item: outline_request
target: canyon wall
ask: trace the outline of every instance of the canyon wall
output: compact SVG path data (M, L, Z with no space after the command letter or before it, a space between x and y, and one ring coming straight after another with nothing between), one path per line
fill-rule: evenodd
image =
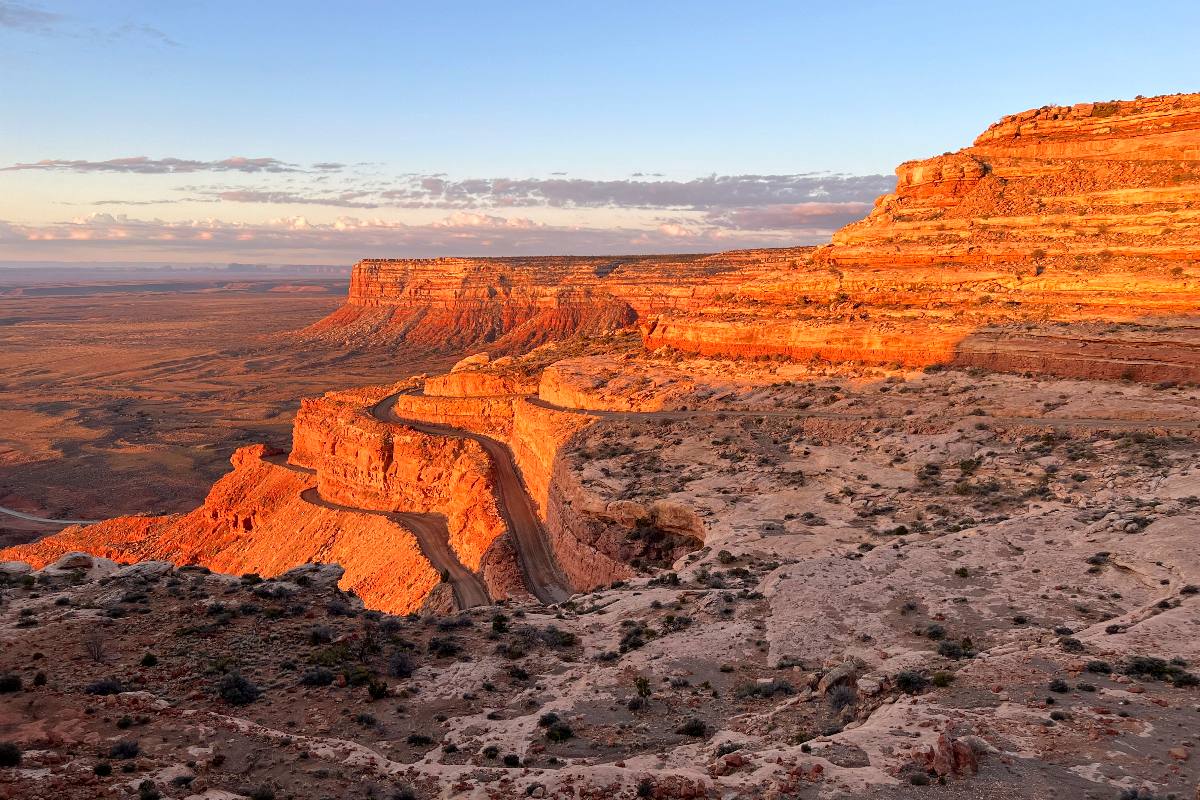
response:
M743 287L727 311L742 317L731 325L714 309L664 315L644 323L648 347L667 345L694 352L767 355L908 364L949 363L1071 376L1200 382L1200 345L1195 336L1200 289L1200 111L1200 94L1121 102L1043 108L1004 118L963 151L900 165L896 193L880 197L868 217L837 232L831 245L817 249L803 270Z
M331 503L375 511L431 513L445 515L450 547L464 567L481 575L494 599L524 593L521 585L512 581L517 572L510 544L503 541L508 529L497 507L492 463L482 447L473 440L432 435L409 427L380 422L371 413L371 409L388 391L379 389L371 393L332 393L319 399L304 399L294 421L291 463L314 471L320 496Z
M1200 293L1200 94L1037 109L1003 118L961 151L898 166L896 192L880 197L867 217L840 230L830 246L679 256L495 258L363 261L356 265L346 306L307 332L354 343L397 342L432 348L515 352L543 342L636 324L648 349L667 347L707 355L919 365L947 363L1074 376L1200 382L1200 353L1193 338ZM1088 327L1099 321L1125 326L1098 337ZM450 395L467 379L450 377L438 391Z

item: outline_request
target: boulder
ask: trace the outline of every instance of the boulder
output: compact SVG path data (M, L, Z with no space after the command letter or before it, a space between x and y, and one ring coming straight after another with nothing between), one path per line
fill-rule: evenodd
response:
M301 584L335 587L344 575L344 569L338 564L308 563L293 568L279 576L280 580Z
M32 572L31 565L23 561L6 561L0 563L0 576L12 579L17 579Z

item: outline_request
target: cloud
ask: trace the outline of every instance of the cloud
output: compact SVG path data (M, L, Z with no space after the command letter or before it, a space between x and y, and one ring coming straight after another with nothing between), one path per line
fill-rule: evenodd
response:
M172 174L202 172L282 173L303 171L298 165L290 164L274 158L256 158L232 157L217 161L204 161L174 158L152 159L145 156L137 156L98 161L53 159L29 163L21 163L2 168L0 171L52 171L86 173Z
M363 257L408 256L671 253L751 247L794 245L806 241L798 232L740 232L670 221L650 227L599 227L550 225L522 217L459 211L433 222L416 225L384 220L343 217L331 222L317 222L302 216L284 217L263 223L245 223L208 219L169 221L96 213L69 221L36 225L0 221L0 239L10 257L91 260L108 258L201 260L253 258L286 262L315 257L351 262Z
M61 15L45 11L38 8L18 3L6 2L0 2L0 27L45 35L53 34L58 26L64 19Z
M362 209L392 208L405 209L487 210L522 208L687 210L707 212L713 223L745 229L794 228L817 224L839 225L866 212L875 197L895 190L895 177L880 175L861 176L817 174L711 176L689 180L628 180L470 178L453 180L441 174L407 175L386 183L361 179L342 182L347 188L339 192L328 178L345 166L337 162L319 162L311 166L323 174L302 176L285 188L261 187L254 188L198 186L179 187L216 201L281 205L299 204ZM214 171L234 172L307 172L299 167L272 159L228 159L220 163L172 159L152 160L141 157L101 162L77 161L48 161L10 166L7 171L29 169L152 173ZM767 218L773 218L780 224L772 226Z
M363 201L357 198L367 196L365 192L344 192L336 196L309 196L290 191L280 191L241 189L212 192L209 196L214 199L226 202L275 204L304 204L348 208L373 209L381 207L379 203Z
M127 22L110 29L91 26L84 21L44 10L36 6L0 0L0 27L43 36L61 36L73 38L115 41L125 39L145 39L171 47L180 47L180 43L158 28L143 23Z
M779 204L756 207L742 207L711 212L705 216L710 224L737 230L778 230L824 228L837 229L866 215L872 204L868 202L812 202L796 204Z
M882 175L853 176L830 174L802 173L786 175L759 175L711 176L689 180L598 180L558 178L540 179L479 178L452 180L436 176L413 176L402 186L381 192L380 197L403 207L441 207L450 208L539 206L589 208L603 207L715 209L821 201L830 202L864 202L894 189L895 177Z
M170 47L180 47L181 45L161 30L149 25L133 23L125 23L112 31L109 38L116 39L135 37L144 37Z

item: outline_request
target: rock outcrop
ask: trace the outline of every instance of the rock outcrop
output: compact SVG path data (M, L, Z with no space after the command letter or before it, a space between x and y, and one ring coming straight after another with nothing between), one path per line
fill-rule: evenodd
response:
M482 575L494 599L524 592L519 583L514 584L511 546L506 540L507 527L497 507L491 462L481 446L473 440L435 436L410 428L381 423L368 412L388 390L373 392L332 393L322 398L304 400L295 419L290 463L314 471L320 496L333 503L375 511L432 513L445 516L450 546L463 566Z
M306 500L306 492L316 487L315 477L272 461L271 454L262 444L239 449L232 458L234 469L214 485L204 504L188 514L162 517L123 517L84 527L75 527L38 542L9 549L5 558L19 559L39 568L56 562L69 552L82 551L123 564L149 560L165 560L179 565L198 564L223 573L277 576L308 562L338 563L345 571L338 585L360 596L368 606L398 614L419 610L439 582L439 573L423 554L413 532L383 516L342 511Z

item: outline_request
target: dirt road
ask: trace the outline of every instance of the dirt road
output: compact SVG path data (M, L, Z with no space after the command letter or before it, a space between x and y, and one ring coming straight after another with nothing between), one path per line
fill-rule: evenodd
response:
M486 605L492 601L481 578L462 564L449 546L446 520L442 515L410 512L387 512L340 505L323 499L314 487L301 492L301 498L312 505L345 512L374 514L386 517L414 534L423 554L451 585L458 605L462 608Z
M372 408L373 416L383 422L405 425L426 434L445 437L471 439L481 444L490 457L495 470L499 509L510 530L527 588L543 603L551 604L560 602L570 597L574 592L557 563L533 501L526 488L507 445L489 437L452 427L403 418L397 415L394 409L396 394L383 399Z

